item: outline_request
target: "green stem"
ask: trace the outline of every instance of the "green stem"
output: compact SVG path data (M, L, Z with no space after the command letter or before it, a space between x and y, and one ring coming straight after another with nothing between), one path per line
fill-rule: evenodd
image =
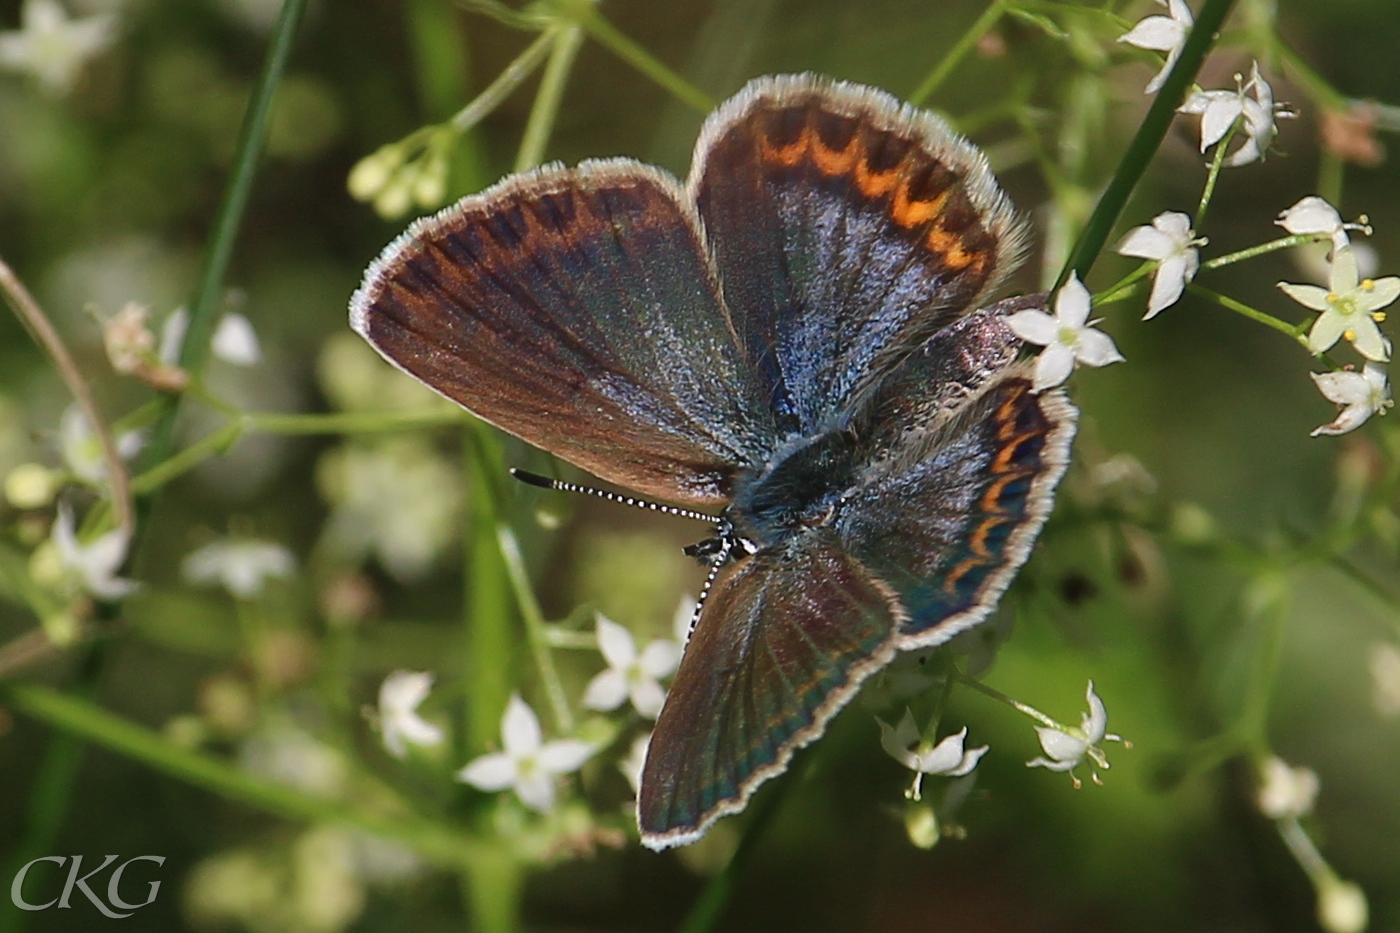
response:
M1215 150L1193 223L1194 228L1198 230L1203 229L1203 224L1206 213L1213 196L1219 176L1224 164L1226 151L1240 124L1241 118L1237 118L1227 131L1225 135L1216 145Z
M1012 698L977 680L966 676L950 667L951 676L959 682L987 696L1011 707L1049 728L1069 734L1076 731L1050 717L1037 709Z
M357 810L342 801L306 795L281 785L267 784L219 759L175 746L157 733L115 715L86 700L37 684L0 684L0 695L8 705L47 724L143 763L160 772L204 788L226 798L233 799L292 820L331 823L351 827L402 842L426 858L443 865L460 865L479 854L479 845L458 831L402 814Z
M909 102L921 107L925 101L930 98L963 59L990 30L995 27L1005 13L1009 0L994 0L984 12L963 34L939 63L920 84L909 98Z
M231 420L217 430L181 450L176 454L133 478L132 489L138 495L148 495L158 490L172 480L195 468L211 457L224 453L241 437L245 426L241 420Z
M681 101L701 113L707 113L716 105L708 96L654 58L642 47L622 33L590 5L582 12L580 23L589 35Z
M467 131L491 113L538 68L545 59L554 43L554 32L546 31L539 36L518 56L474 99L451 119L452 128L459 133Z
M1127 201L1164 138L1179 106L1210 48L1214 38L1232 7L1234 0L1206 0L1179 58L1149 109L1057 279L1057 286L1067 280L1071 272L1077 272L1081 281L1086 279Z
M472 920L471 933L516 933L520 928L519 910L524 879L520 866L510 852L493 850L488 857L472 860L466 867L462 875L463 897L466 909Z
M1211 300L1225 308L1278 331L1288 336L1307 348L1307 341L1299 328L1271 315L1257 310L1234 299L1192 282L1187 288L1193 293Z
M547 33L551 39L550 55L518 151L514 171L521 172L535 167L542 162L549 138L552 133L569 74L583 41L583 30L577 25L559 25L550 28Z
M1092 305L1097 307L1124 299L1132 294L1136 289L1137 283L1150 274L1153 269L1157 267L1158 262L1149 260L1141 264L1117 283L1097 295L1093 296Z
M1201 270L1206 271L1212 270L1282 249L1329 240L1328 234L1297 234L1283 237L1252 247L1211 259L1201 264Z
M547 625L533 593L518 542L513 532L502 523L497 530L499 546L525 626L530 647L553 717L557 732L570 735L574 728L573 716L552 656Z
M500 522L500 500L495 479L503 474L498 442L489 427L477 421L463 431L463 452L467 491L464 538L463 656L461 662L467 690L465 711L467 753L482 754L499 737L501 716L508 702L514 670L514 634L507 573L497 539L497 527Z

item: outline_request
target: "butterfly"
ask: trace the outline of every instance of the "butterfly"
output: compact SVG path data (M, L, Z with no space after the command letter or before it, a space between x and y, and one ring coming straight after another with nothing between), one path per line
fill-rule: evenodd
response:
M707 117L687 181L624 157L520 173L412 225L371 264L351 303L351 325L390 362L490 423L611 483L684 507L717 509L715 536L688 550L711 564L701 608L649 745L636 805L641 839L654 849L693 842L722 816L740 811L760 784L785 770L796 750L814 741L866 680L902 652L941 644L986 618L1031 550L1066 464L1078 414L1060 389L1036 393L1008 315L1046 304L1043 294L988 303L1021 256L1026 233L979 151L938 118L872 88L803 75L757 78Z

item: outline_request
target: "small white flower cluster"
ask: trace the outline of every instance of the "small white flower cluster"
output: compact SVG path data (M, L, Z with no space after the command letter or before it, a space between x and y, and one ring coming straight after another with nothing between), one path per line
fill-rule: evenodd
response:
M28 74L48 92L55 95L65 94L73 88L86 62L112 44L115 38L116 18L109 14L100 14L82 18L70 18L59 0L25 0L21 13L21 26L19 30L0 32L0 68Z
M557 778L576 771L599 750L594 744L573 737L546 742L535 710L517 694L511 697L501 722L501 751L478 756L456 772L457 779L486 792L512 790L522 803L539 812L548 812L554 807ZM674 639L655 639L639 652L633 636L625 627L599 614L596 620L597 645L608 666L589 682L583 701L587 708L603 711L616 710L629 700L636 713L646 719L656 719L666 694L659 681L675 672L697 605L689 597L681 599L673 618ZM427 673L395 671L380 686L377 721L385 747L394 758L406 758L410 746L433 747L443 743L444 730L420 716L418 709L431 690L433 676ZM619 768L635 791L638 786L650 734L637 737Z

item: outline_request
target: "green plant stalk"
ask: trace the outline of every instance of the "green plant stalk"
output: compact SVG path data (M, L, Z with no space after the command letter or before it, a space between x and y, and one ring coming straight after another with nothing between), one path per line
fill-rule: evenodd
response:
M1047 727L1063 733L1072 734L1077 730L1060 723L1037 709L1012 698L1003 693L959 672L950 666L951 677L961 683L1020 712Z
M590 36L681 101L701 113L708 113L716 104L708 96L654 58L642 47L622 33L598 12L589 3L581 14L580 23Z
M579 25L561 25L551 28L552 42L550 54L517 154L513 171L522 172L538 166L543 160L545 151L557 117L558 111L571 69L583 41L583 31Z
M56 728L143 763L157 771L199 786L226 798L233 799L295 821L342 825L402 842L427 859L445 866L460 866L481 855L480 844L455 831L405 814L385 814L361 811L342 801L307 795L283 786L265 783L219 759L175 746L161 735L111 713L89 701L38 684L0 684L0 695L8 705Z
M462 622L464 630L462 666L466 695L465 716L466 754L481 754L498 741L501 717L509 698L514 667L514 616L510 604L509 582L497 539L497 527L501 519L495 480L501 471L498 443L487 425L475 421L463 431L464 469L468 488L464 534L464 593Z
M548 627L533 593L518 542L513 532L502 523L497 529L500 552L506 566L520 612L524 622L530 647L552 715L556 729L562 734L571 734L574 728L573 716L551 652Z
M1288 323L1264 312L1259 311L1234 299L1192 282L1188 287L1189 291L1213 301L1225 308L1278 331L1292 338L1307 349L1307 341L1299 327Z
M1201 229L1203 221L1215 191L1219 176L1224 164L1226 151L1240 125L1241 116L1230 126L1225 135L1216 145L1215 150L1198 205L1195 218L1191 221L1194 228Z
M524 879L520 866L511 853L502 849L497 849L471 861L461 875L462 894L466 909L473 921L471 933L516 933L520 928L519 908Z
M547 30L538 37L497 76L477 97L453 116L450 122L455 131L462 133L473 127L492 112L544 62L554 43L554 33Z
M467 64L463 52L465 48L458 19L459 11L454 5L435 0L411 0L406 6L407 33L411 46L418 95L427 120L440 121L452 113L467 93Z
M1206 0L1189 35L1179 58L1153 102L1065 264L1055 281L1057 289L1075 271L1084 281L1103 248L1126 203L1163 140L1174 116L1210 48L1215 34L1220 29L1235 0Z
M1324 241L1330 238L1327 234L1294 234L1209 260L1201 264L1202 271L1209 271L1282 249Z
M224 453L242 436L244 426L242 421L236 420L229 422L150 469L132 479L132 489L138 495L150 495L169 482L200 465L211 457Z
M963 34L949 51L909 97L909 102L921 107L935 92L975 46L1000 21L1008 6L1008 0L994 0L984 12Z

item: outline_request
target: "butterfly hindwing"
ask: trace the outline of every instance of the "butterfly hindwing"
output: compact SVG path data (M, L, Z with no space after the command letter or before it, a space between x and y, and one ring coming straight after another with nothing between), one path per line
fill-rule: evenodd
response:
M484 419L605 479L669 500L712 504L725 500L734 469L762 455L771 446L772 420L744 361L710 266L697 220L677 182L665 173L625 159L517 176L411 227L369 270L352 303L352 325L389 360Z
M886 664L894 654L902 616L893 594L844 550L831 532L817 529L740 561L722 573L704 605L651 738L638 799L638 816L644 842L655 849L693 841L719 816L741 810L757 784L783 770L795 749L815 739L864 678Z
M899 444L869 464L845 499L834 526L845 547L897 593L908 615L902 649L939 644L986 617L1025 558L1052 505L1052 493L1067 464L1078 413L1060 390L1033 393L1029 364L1016 364L985 380L970 396L922 428L906 432ZM917 383L917 372L894 375L908 386ZM920 359L907 362L917 370Z
M804 434L823 428L823 421L844 408L855 388L884 365L884 358L910 348L974 307L1018 261L1023 234L980 153L933 115L902 104L882 92L805 75L756 80L712 115L698 142L689 186L709 236L719 274L742 341L783 424Z

